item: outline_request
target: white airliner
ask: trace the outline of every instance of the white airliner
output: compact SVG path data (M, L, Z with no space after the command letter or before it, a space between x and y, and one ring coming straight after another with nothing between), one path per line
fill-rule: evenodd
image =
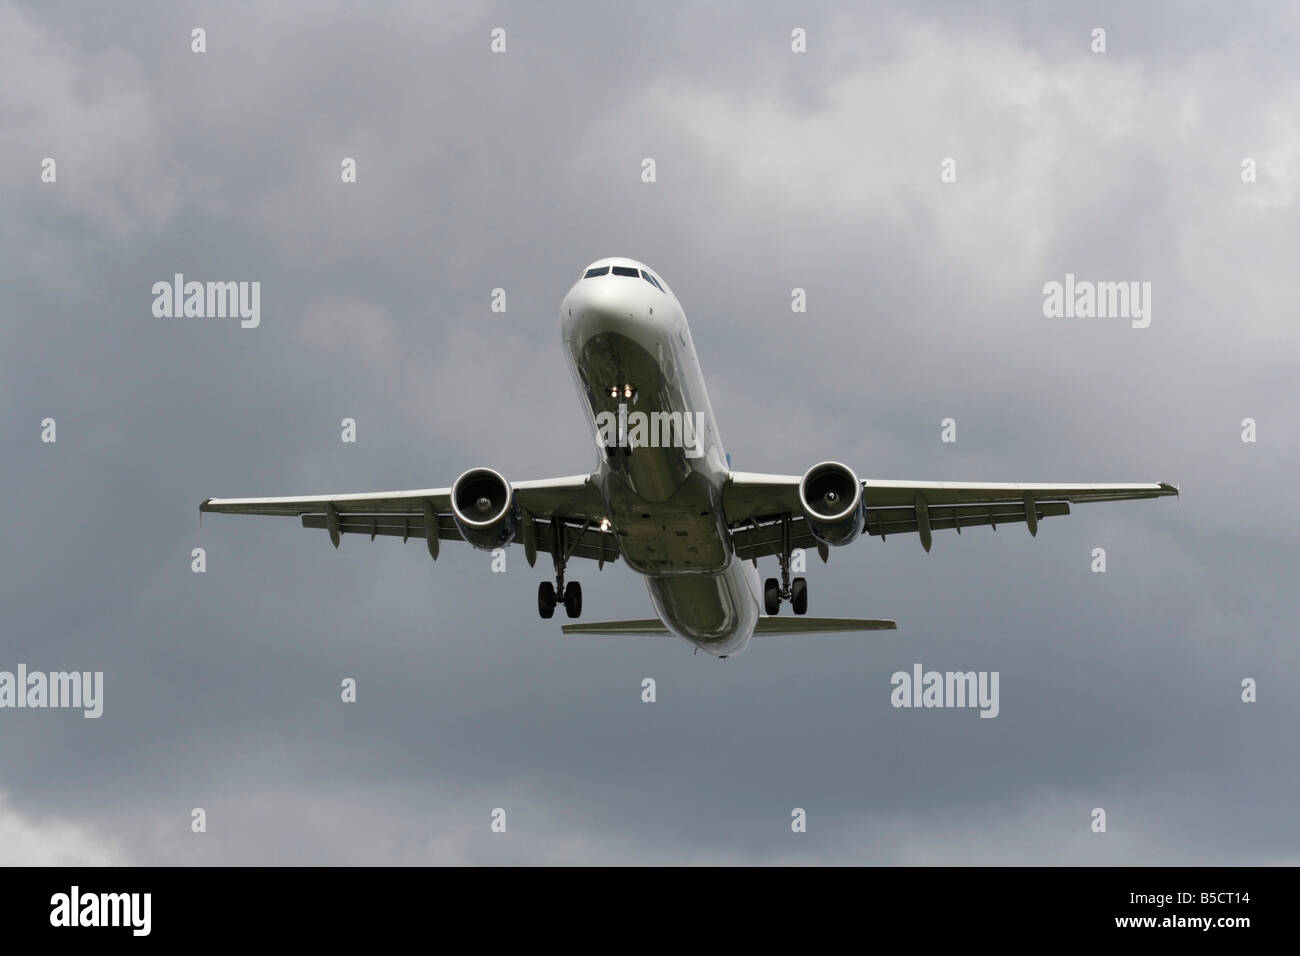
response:
M1113 484L962 483L860 480L849 466L827 460L796 477L732 471L712 414L699 361L680 302L657 274L636 260L607 257L584 269L560 305L560 322L569 364L595 437L600 461L592 474L512 483L491 468L471 468L448 488L310 497L207 499L200 511L300 517L305 527L327 530L335 548L345 533L423 538L436 561L441 540L463 540L484 551L521 541L530 567L540 550L551 555L556 579L540 583L537 610L547 619L561 603L569 618L579 618L583 595L577 581L564 582L567 563L575 557L605 563L621 559L645 578L657 618L563 626L568 634L673 634L719 658L739 654L753 635L894 629L894 621L805 617L809 595L804 577L789 578L793 550L814 547L825 562L831 546L847 545L864 533L882 537L915 533L928 553L934 530L1025 522L1032 535L1043 517L1069 514L1070 503L1175 496L1178 490L1169 483ZM776 555L781 574L760 586L756 559ZM787 600L796 617L777 616Z

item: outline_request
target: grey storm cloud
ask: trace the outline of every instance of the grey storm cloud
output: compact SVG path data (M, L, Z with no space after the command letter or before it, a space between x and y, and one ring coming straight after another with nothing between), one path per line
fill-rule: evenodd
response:
M1160 4L856 6L562 4L0 4L0 436L3 440L0 669L104 671L104 713L0 710L0 863L1272 863L1297 861L1296 499L1284 490L1296 473L1300 154L1299 12L1283 5ZM443 486L474 464L523 480L589 470L596 455L559 348L557 304L586 262L631 255L661 271L687 309L724 439L738 469L792 474L834 457L868 477L1000 481L1178 481L1181 499L1080 506L1031 537L1020 527L938 534L931 555L908 537L864 540L808 567L815 614L897 618L897 633L757 639L744 657L722 663L666 638L567 637L535 615L536 571L512 548L502 575L484 553L448 546L435 566L420 544L347 537L336 553L322 533L272 518L197 516L202 498ZM889 677L914 665L1001 672L1000 714L893 709ZM261 282L261 324L153 317L151 286L174 276ZM1065 277L1152 283L1152 323L1044 317L1042 286ZM622 565L576 568L591 621L649 614L642 582ZM808 833L790 832L792 808L807 809ZM341 419L357 420L358 443L339 441ZM508 811L507 834L489 832L494 807ZM342 158L356 158L358 182L340 183ZM357 679L357 703L339 701L342 678ZM492 28L506 29L507 53L489 52ZM206 809L207 833L189 832L193 807ZM1106 808L1107 833L1090 832L1092 808ZM1240 702L1246 677L1259 680L1258 703ZM207 30L207 53L190 52L192 28ZM807 30L808 53L790 52L793 28ZM40 181L42 158L57 159L57 183ZM641 703L642 678L657 680L658 702ZM1107 549L1107 574L1089 571L1095 547ZM791 312L791 289L806 289L808 312ZM1107 52L1089 50L1093 28L1107 29ZM57 420L57 443L40 441L42 419ZM640 181L642 158L656 159L657 182ZM207 549L207 572L190 571L194 547ZM1258 442L1240 441L1245 417L1258 421ZM959 441L938 440L950 416Z

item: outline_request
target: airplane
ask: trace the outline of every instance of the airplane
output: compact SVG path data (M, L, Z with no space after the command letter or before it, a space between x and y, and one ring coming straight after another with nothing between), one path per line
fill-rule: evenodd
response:
M571 559L595 560L599 568L620 559L645 579L656 618L563 625L564 633L674 635L718 658L734 657L758 635L887 630L897 628L894 620L809 618L806 578L789 576L795 550L815 548L822 560L862 536L916 535L927 553L936 530L1021 523L1035 536L1040 519L1069 514L1071 503L1128 500L1179 494L1173 484L1066 484L861 480L849 466L832 460L817 463L798 476L735 472L721 441L685 313L660 274L633 258L602 258L585 268L560 304L559 317L566 357L597 445L598 467L587 475L512 482L490 467L470 467L448 488L307 497L206 499L200 512L295 516L308 528L326 530L335 548L346 533L423 538L434 561L445 539L488 551L521 542L530 567L540 552L551 556L555 579L540 582L536 601L541 618L550 619L561 604L570 620L581 617L582 585L564 577ZM781 575L759 583L758 558L777 556ZM795 617L778 616L787 601Z

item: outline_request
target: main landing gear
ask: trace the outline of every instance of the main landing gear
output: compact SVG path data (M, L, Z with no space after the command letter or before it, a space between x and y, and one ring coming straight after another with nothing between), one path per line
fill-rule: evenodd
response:
M807 580L801 576L790 580L790 569L791 553L790 532L791 520L788 514L782 518L782 539L781 550L778 555L781 567L781 577L779 582L775 577L766 579L764 589L764 606L767 616L778 615L782 600L789 600L795 615L806 615L808 604Z
M545 580L538 585L538 609L541 619L551 619L558 603L563 605L567 616L571 619L576 619L581 615L582 601L581 583L574 581L565 583L564 576L568 558L572 556L578 542L587 529L586 524L566 553L567 526L560 519L551 519L552 554L556 577L555 584Z
M549 619L553 616L557 603L564 605L568 618L578 618L581 612L582 600L581 583L572 581L562 587L561 596L557 596L557 586L549 581L544 581L539 584L538 593L538 608L540 616L544 619Z

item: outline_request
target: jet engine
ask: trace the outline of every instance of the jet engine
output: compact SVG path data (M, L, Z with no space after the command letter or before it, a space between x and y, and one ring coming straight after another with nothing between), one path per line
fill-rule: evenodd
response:
M809 469L800 481L799 488L800 505L811 532L817 540L827 545L838 546L850 543L862 532L865 514L861 484L854 472L846 466L837 462L822 462Z
M474 468L465 472L457 478L451 489L450 498L454 522L465 540L477 549L490 550L510 544L516 531L517 516L515 512L512 487L500 473L488 468Z

